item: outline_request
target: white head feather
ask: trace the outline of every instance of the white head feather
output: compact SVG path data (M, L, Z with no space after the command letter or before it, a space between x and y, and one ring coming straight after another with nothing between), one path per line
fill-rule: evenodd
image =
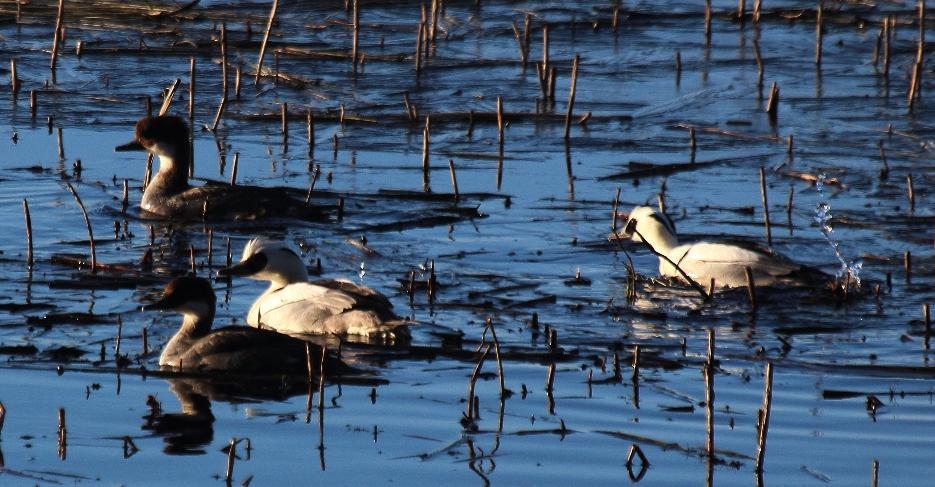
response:
M642 242L641 236L658 252L665 254L671 249L678 245L678 238L671 221L665 215L661 215L650 206L636 206L629 215L625 227L625 232L630 234L632 241Z
M266 259L266 264L261 270L249 276L251 279L271 281L274 285L282 286L298 282L306 282L308 278L307 270L303 261L299 256L299 252L291 246L284 242L262 238L256 238L249 241L244 248L241 263L256 255L262 253Z

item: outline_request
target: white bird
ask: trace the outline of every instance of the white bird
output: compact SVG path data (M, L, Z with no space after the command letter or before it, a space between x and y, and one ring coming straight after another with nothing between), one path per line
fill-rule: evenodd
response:
M240 263L218 272L222 275L242 275L252 279L270 281L270 286L252 305L247 316L247 324L289 334L324 334L355 335L385 338L404 338L409 336L408 323L393 313L390 301L383 295L369 287L342 280L323 280L309 283L306 267L298 254L285 243L258 238L247 242Z
M765 246L754 242L739 240L716 242L703 241L679 245L674 225L668 217L647 206L636 206L627 217L623 235L637 242L645 242L656 252L666 257L659 257L659 273L663 276L684 279L673 263L700 285L707 287L713 278L717 287L738 287L747 285L746 268L751 268L755 286L771 286L775 285L798 286L812 285L829 282L832 278L820 270L799 264Z

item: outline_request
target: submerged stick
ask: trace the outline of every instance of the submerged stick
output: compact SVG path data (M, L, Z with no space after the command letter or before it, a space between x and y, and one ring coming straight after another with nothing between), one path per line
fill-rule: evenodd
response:
M50 71L51 75L51 80L54 84L56 81L56 72L57 58L62 35L64 8L64 0L59 0L58 5L55 28L53 36L53 43L51 53Z
M498 133L498 143L502 149L504 142L504 127L503 106L502 97L497 96L496 105L496 110Z
M767 437L770 417L771 413L773 374L772 363L767 362L765 370L763 404L759 412L757 443L757 450L755 462L755 471L758 475L762 474L765 457Z
M275 17L278 6L278 0L273 0L273 1L267 25L261 45L257 63L256 73L254 83L257 87L261 75L264 57L271 30Z
M18 77L17 70L17 66L16 57L10 59L10 78L11 90L14 94L18 93L20 86L20 81Z
M755 287L755 282L753 273L751 267L747 266L745 269L745 273L747 282L747 286L748 298L750 304L753 311L756 311L758 307L756 292Z
M353 28L352 51L352 64L355 71L357 70L358 61L359 29L360 25L359 6L359 0L353 0Z
M235 438L231 438L229 442L228 449L227 463L226 470L225 479L228 485L230 485L232 480L234 466L236 455L236 446L237 442Z
M819 0L817 8L816 21L816 31L815 48L814 63L819 66L821 65L823 37L823 4L822 0Z
M487 344L484 350L479 358L471 377L469 384L466 410L465 417L469 419L474 419L474 411L473 406L475 399L474 393L477 379L478 379L480 371L492 345Z
M580 56L579 54L576 54L573 60L569 97L565 120L564 133L564 140L569 140L570 132L571 119L573 110L576 91L576 86Z
M210 129L212 132L216 130L222 116L228 100L228 87L227 64L227 51L226 28L226 23L222 22L220 38L221 59L222 77L222 96L214 120Z
M455 201L459 200L459 191L456 173L454 163L450 158L448 163L449 167L451 182Z
M715 333L713 328L707 330L708 342L708 355L706 363L703 366L703 373L706 387L705 392L706 426L706 437L707 435L706 449L707 453L710 458L714 458L714 402L715 398L714 391L714 361L715 339Z
M764 222L768 246L772 247L771 232L771 226L769 214L767 191L765 177L765 171L762 165L759 169L759 176L761 195L761 199L764 211Z
M487 327L491 332L491 336L494 344L495 356L497 361L500 392L500 396L501 400L505 399L509 393L505 386L505 379L503 371L503 366L500 354L500 346L492 320L488 317L487 322Z
M231 170L230 183L231 187L236 185L237 173L239 161L239 152L235 152L233 160Z
M24 215L26 228L27 250L27 255L26 260L28 269L33 268L33 239L31 219L29 207L27 199L23 198L23 203Z
M96 263L97 265L95 244L92 227L87 211L82 201L70 182L66 182L66 186L75 199L81 210L85 221L89 236L91 260L91 266L92 272L96 270Z
M421 157L423 176L423 191L429 191L430 160L430 129L431 125L429 116L426 116L425 123L423 130L422 159Z

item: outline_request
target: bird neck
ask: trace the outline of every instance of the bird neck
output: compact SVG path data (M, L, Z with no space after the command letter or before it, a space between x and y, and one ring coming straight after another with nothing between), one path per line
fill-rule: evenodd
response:
M159 169L150 184L153 189L157 189L166 192L180 192L189 188L188 180L191 161L189 151L184 149L176 149L171 153L159 155ZM151 189L147 186L147 190Z
M183 314L183 321L177 335L193 338L199 338L205 336L210 332L215 314L213 309L202 312L187 312Z
M655 251L668 256L672 249L678 246L678 238L670 233L666 229L655 226L640 234Z

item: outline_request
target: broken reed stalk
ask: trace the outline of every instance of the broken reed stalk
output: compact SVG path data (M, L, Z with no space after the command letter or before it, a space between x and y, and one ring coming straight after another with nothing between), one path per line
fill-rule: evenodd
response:
M759 41L755 39L753 42L754 50L754 55L757 66L758 75L757 82L758 96L762 97L762 91L764 75L764 65L762 59Z
M356 72L358 64L359 28L360 27L359 4L359 0L353 0L353 28L352 51L352 62L353 68Z
M875 458L872 463L871 478L871 487L878 487L879 471L879 461Z
M236 186L237 173L239 161L239 152L235 152L232 164L230 180L230 186Z
M907 194L910 210L910 211L914 211L915 203L915 194L913 181L913 177L911 173L909 173L906 178L907 186Z
M632 364L632 378L635 383L639 377L640 364L641 360L641 349L640 345L636 345L634 348Z
M565 120L564 133L564 140L569 140L571 121L576 91L576 85L580 55L576 54L573 61L569 97Z
M894 20L890 15L884 17L883 26L883 40L882 38L883 46L883 70L884 78L888 80L889 76L890 58L893 30L895 26Z
M448 163L451 181L451 183L455 201L458 201L460 197L459 195L459 191L456 173L454 164L451 158Z
M228 96L227 56L226 23L222 23L220 37L221 61L222 81L222 96L213 122L210 130L214 132L217 128L227 104Z
M618 214L619 200L621 192L621 188L617 187L614 199L612 203L612 224L611 226L612 234L616 236L617 232L618 222Z
M657 251L641 234L638 230L634 228L633 231L650 251L650 252L666 261L675 268L684 279L701 295L703 299L708 300L709 296L704 289L692 278L675 262L665 255Z
M503 108L502 97L497 96L496 109L498 132L498 142L501 150L504 144L504 125Z
M554 379L556 370L556 366L555 362L551 362L548 369L547 374L547 378L545 388L545 390L550 396L554 389Z
M746 1L744 0L738 0L737 19L743 24L745 17Z
M549 65L549 26L545 23L542 28L543 50L543 58L540 66L537 65L541 91L544 99L549 99L549 92L548 83L550 66Z
M465 417L469 419L474 419L474 407L473 409L475 386L483 364L490 350L491 345L487 344L484 350L479 358L471 377L469 384Z
M284 101L281 105L281 133L284 139L288 139L288 103Z
M682 64L680 50L677 49L675 55L675 67L676 85L678 86L680 83L682 67Z
M10 59L10 80L11 90L14 94L18 93L20 87L20 83L17 72L17 68L16 57Z
M924 46L924 41L920 40L917 45L915 61L913 66L909 90L908 91L908 103L910 112L914 110L915 103L919 97L919 91L921 83Z
M817 8L816 21L816 30L814 63L820 67L822 55L823 33L823 2L819 0Z
M766 446L769 423L771 412L773 377L773 370L771 362L767 362L764 377L764 383L763 404L758 413L757 444L757 450L755 462L755 471L758 475L762 474L766 450Z
M63 140L63 131L62 127L57 127L57 135L58 155L60 160L64 160L65 156Z
M3 426L5 421L6 409L2 402L0 402L0 433L2 433Z
M29 106L31 117L35 118L37 111L37 95L36 90L30 90L29 95Z
M75 199L81 210L85 221L88 232L90 245L91 262L90 265L93 273L96 269L97 262L95 245L92 227L88 214L82 201L70 182L66 182L66 186Z
M57 58L62 35L64 8L64 0L59 0L57 11L55 29L53 35L53 43L51 53L50 71L51 75L51 80L54 84L56 81L56 72Z
M59 456L64 460L67 444L67 430L65 418L65 409L61 407L58 410L58 426L57 431Z
M236 443L237 443L235 438L231 438L229 442L228 449L227 463L226 470L225 479L228 485L230 485L232 481L233 472L236 455Z
M881 158L882 166L879 172L879 179L884 180L888 178L889 168L885 150L884 146L884 142L881 138L878 142L878 146Z
M421 157L423 176L423 191L429 191L430 160L429 152L430 148L430 117L426 115L425 124L423 131L422 158Z
M190 130L192 130L194 117L196 82L195 80L196 76L196 62L193 56L190 59L190 73L189 88L188 113Z
M503 371L503 366L500 354L500 346L492 320L488 317L487 322L487 327L490 331L494 346L495 353L495 357L497 361L500 392L501 401L507 397L507 390L505 386L505 379Z
M704 11L704 17L705 35L706 39L710 40L711 34L711 29L712 9L711 0L705 0Z
M926 302L923 306L923 322L925 329L925 334L924 345L926 350L928 350L929 346L931 331L931 323L930 304Z
M761 199L764 211L764 222L768 246L772 247L771 232L771 226L769 212L767 191L765 175L765 169L761 166L759 169L759 176L761 195Z
M770 117L774 118L778 115L779 88L777 82L774 81L771 86L770 93L765 110Z
M308 154L309 158L313 158L315 142L314 140L315 134L313 112L309 109L306 114L307 136Z
M521 34L518 27L514 21L511 25L514 33L514 37L517 43L520 55L520 60L524 67L527 61L527 52L525 46L524 40L521 36Z
M708 355L706 363L703 366L703 372L706 388L705 392L706 428L707 437L706 448L707 453L710 458L714 458L714 370L715 333L713 328L707 329L708 345Z
M761 6L762 0L755 0L754 7L753 17L754 23L758 24L760 20L761 8Z
M425 32L425 27L424 22L420 22L418 30L415 57L415 69L417 77L421 73L422 65L422 48L424 40Z
M122 337L122 318L118 317L117 322L118 328L117 326L117 331L115 343L115 360L119 363L120 356L120 352Z
M261 76L264 57L271 30L275 17L278 6L278 0L273 0L269 18L267 24L260 50L257 63L254 85L257 86Z
M148 350L148 329L145 325L142 329L142 345L143 355L147 355L149 353Z
M27 262L27 269L32 269L34 261L33 254L33 239L31 219L29 207L27 199L23 198L23 206L26 229L27 249L26 264Z
M755 282L753 272L750 266L745 267L745 272L747 284L748 299L752 310L756 311L758 307L756 292L755 287Z

